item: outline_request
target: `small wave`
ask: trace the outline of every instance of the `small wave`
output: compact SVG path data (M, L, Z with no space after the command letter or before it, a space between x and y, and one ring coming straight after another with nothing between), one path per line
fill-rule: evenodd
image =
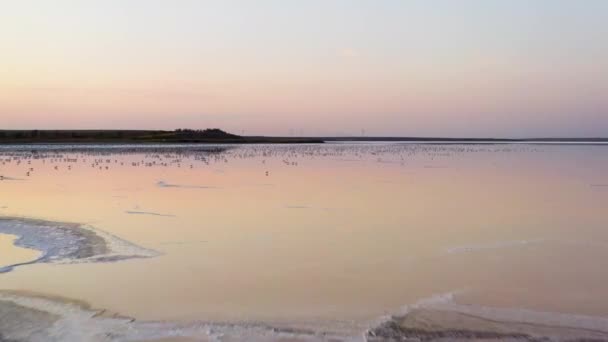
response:
M25 179L19 178L10 177L6 176L0 176L0 181L25 181Z
M510 248L518 248L536 245L546 244L568 246L579 246L599 248L608 248L608 243L600 240L596 241L586 240L562 239L536 238L538 239L531 239L507 241L502 241L494 243L460 246L449 248L445 250L445 254L453 254L470 253L490 250Z
M211 186L188 185L171 184L163 181L162 181L158 181L156 186L163 188L182 188L201 189L217 189L217 187Z
M447 254L454 254L475 252L479 251L488 250L508 248L518 247L522 247L534 244L538 244L550 241L547 239L538 238L540 239L517 240L509 241L503 241L494 243L473 245L460 246L449 248L446 251Z
M169 217L176 217L175 215L169 214L165 214L153 212L141 211L125 211L125 213L133 215L148 215L152 216Z
M426 165L422 168L429 169L444 169L449 168L448 166L438 165Z
M311 207L310 206L300 205L286 205L285 208L290 209L311 209Z
M159 243L159 245L180 245L197 244L206 243L209 241L203 240L193 240L191 241L168 241Z

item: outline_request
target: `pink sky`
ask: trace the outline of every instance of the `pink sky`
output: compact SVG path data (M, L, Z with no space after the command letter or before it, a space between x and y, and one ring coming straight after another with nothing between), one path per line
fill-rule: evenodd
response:
M78 1L59 0L34 2L8 2L0 13L0 108L1 128L124 128L159 129L220 127L237 133L256 134L359 135L364 128L367 135L464 136L608 136L608 3L603 1L464 1L458 5L445 1L432 6L426 1L309 1L305 3L292 1L198 1L154 2L139 0Z

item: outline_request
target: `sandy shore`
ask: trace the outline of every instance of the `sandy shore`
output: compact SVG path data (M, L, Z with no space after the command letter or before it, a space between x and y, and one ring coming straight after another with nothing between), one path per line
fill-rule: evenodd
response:
M0 341L34 341L43 340L49 330L60 317L47 312L30 308L26 308L9 301L0 301Z
M502 309L455 304L452 295L439 296L405 308L403 314L385 319L365 332L343 333L311 330L259 323L164 322L140 321L101 309L96 309L81 301L22 292L0 291L0 341L6 342L101 341L107 342L122 341L188 342L195 341L280 341L288 342L329 341L470 341L608 341L608 318L510 309Z
M366 330L357 331L332 328L331 324L308 325L302 322L282 323L262 322L142 321L100 308L94 308L82 301L23 291L0 291L0 342L70 342L93 341L107 342L126 341L185 342L198 341L275 341L290 342L323 341L462 341L467 340L492 341L608 341L608 317L534 311L525 309L488 307L461 303L462 294L451 293L435 296L404 307L398 314L370 321ZM0 218L0 233L12 235L16 246L40 251L41 255L35 260L3 267L5 272L33 263L59 263L104 262L156 256L157 252L140 247L109 234L84 225L17 218Z
M361 337L339 335L331 332L268 325L263 323L168 322L152 321L140 321L101 309L93 308L86 303L80 301L31 293L14 291L0 291L0 342L72 342L95 341L105 342L124 341L161 341L165 342L202 341L287 341L296 342L319 341L361 341Z
M520 309L497 308L460 304L456 302L454 294L446 294L428 299L406 308L403 314L394 316L367 332L366 337L368 341L404 340L411 341L466 341L470 340L485 341L491 340L510 341L608 341L608 318L591 316L535 311Z

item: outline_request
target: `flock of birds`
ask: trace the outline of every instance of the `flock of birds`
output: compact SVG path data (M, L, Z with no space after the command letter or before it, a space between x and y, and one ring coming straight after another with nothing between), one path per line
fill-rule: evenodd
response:
M10 167L20 169L20 176L27 178L33 176L38 169L71 171L78 166L85 166L98 171L107 171L114 168L182 168L193 169L204 166L223 164L243 160L254 160L265 167L264 174L269 177L271 167L276 163L291 167L296 167L307 161L318 160L349 162L365 162L406 165L417 159L430 163L440 160L472 153L489 153L537 150L534 146L502 145L451 145L397 144L321 144L317 145L261 145L215 146L194 145L180 147L166 146L162 147L132 146L120 148L88 147L64 147L58 146L29 149L0 149L0 181L23 179L10 177L2 172Z

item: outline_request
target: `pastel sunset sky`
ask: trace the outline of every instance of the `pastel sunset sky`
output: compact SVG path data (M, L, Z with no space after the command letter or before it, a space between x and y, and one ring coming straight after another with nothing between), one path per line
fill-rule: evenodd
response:
M159 129L219 127L237 133L277 135L360 135L363 128L367 135L510 137L541 136L608 136L608 0L173 0L0 0L0 129L86 129L90 128Z

